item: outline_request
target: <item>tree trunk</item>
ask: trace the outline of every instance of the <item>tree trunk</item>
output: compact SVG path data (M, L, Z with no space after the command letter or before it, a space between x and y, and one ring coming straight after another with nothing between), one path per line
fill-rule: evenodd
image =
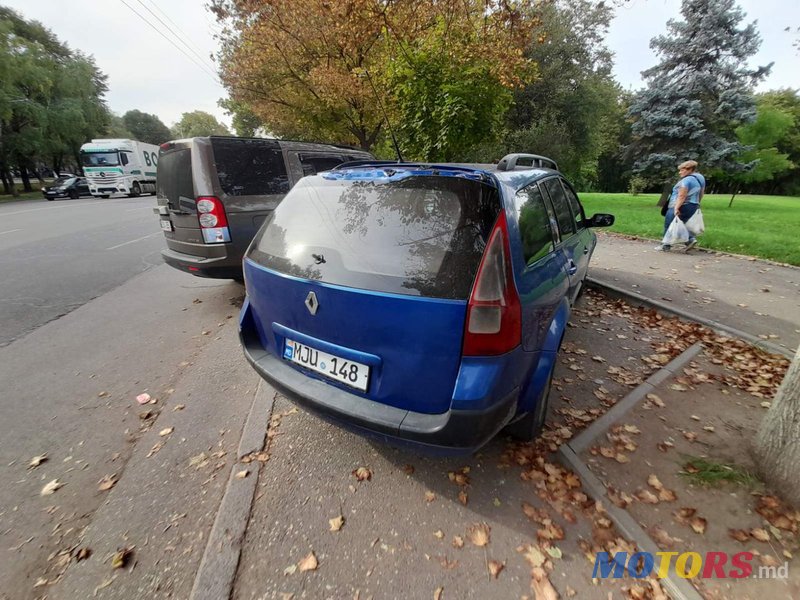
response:
M758 469L763 480L787 501L795 506L800 508L800 347L794 358L776 395L762 422L755 441L755 455Z
M27 167L19 164L20 177L22 181L23 185L24 192L32 192L33 190L31 185Z
M734 190L728 206L729 208L732 207L732 206L734 199L738 192L738 188L734 188Z

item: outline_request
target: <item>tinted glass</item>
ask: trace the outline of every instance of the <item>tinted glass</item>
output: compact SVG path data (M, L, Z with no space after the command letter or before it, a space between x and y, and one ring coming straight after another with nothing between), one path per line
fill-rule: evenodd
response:
M53 181L53 186L62 186L71 184L74 180L76 178L72 177L59 177Z
M527 264L535 262L554 250L554 243L550 217L547 211L543 197L537 184L533 184L518 192L517 196L519 215L518 219L524 257Z
M168 198L170 206L177 207L181 206L179 200L181 196L191 199L193 203L195 197L192 178L191 157L191 148L162 152L159 158L157 180L157 197Z
M118 166L119 164L118 152L81 152L81 157L83 166Z
M303 154L299 154L298 157L302 166L304 175L313 175L321 172L330 170L349 159L342 155Z
M432 176L409 177L391 182L330 180L317 175L301 180L270 216L253 243L250 257L269 268L294 276L357 288L419 296L464 299L468 297L489 234L500 210L499 200L495 190L478 182L460 178Z
M544 186L548 193L556 214L561 238L565 239L575 232L575 222L568 201L558 178L552 178L544 181Z
M569 185L563 180L561 182L566 196L569 202L570 208L575 222L575 226L579 229L583 227L584 213L581 205L576 195Z
M211 138L216 168L221 188L225 194L232 196L283 194L288 193L290 186L282 153L277 143L271 140L228 139L222 138Z

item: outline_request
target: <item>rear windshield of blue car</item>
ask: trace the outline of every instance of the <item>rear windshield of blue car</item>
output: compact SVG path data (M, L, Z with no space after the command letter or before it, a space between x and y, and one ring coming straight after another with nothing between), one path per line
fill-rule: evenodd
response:
M489 235L500 211L500 204L496 189L474 180L443 176L413 176L397 181L332 180L312 175L301 180L267 220L251 246L249 257L266 267L288 275L354 288L436 298L467 299Z

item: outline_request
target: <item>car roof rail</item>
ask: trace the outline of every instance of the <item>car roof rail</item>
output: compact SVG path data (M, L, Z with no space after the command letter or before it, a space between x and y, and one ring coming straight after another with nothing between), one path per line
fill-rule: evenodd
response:
M547 157L533 154L521 153L513 153L505 156L499 161L496 167L498 171L513 171L517 167L517 163L521 160L527 161L531 161L531 165L519 165L528 168L550 168L558 171L557 163L553 160Z

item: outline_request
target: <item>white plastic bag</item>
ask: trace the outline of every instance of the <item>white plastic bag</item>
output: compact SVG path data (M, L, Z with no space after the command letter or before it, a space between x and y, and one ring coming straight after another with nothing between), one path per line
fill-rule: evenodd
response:
M704 233L704 223L702 214L700 209L698 208L692 216L685 224L686 228L692 235L696 236L700 235Z
M688 230L678 216L676 216L667 230L662 241L662 245L669 246L678 244L688 242L690 235Z

